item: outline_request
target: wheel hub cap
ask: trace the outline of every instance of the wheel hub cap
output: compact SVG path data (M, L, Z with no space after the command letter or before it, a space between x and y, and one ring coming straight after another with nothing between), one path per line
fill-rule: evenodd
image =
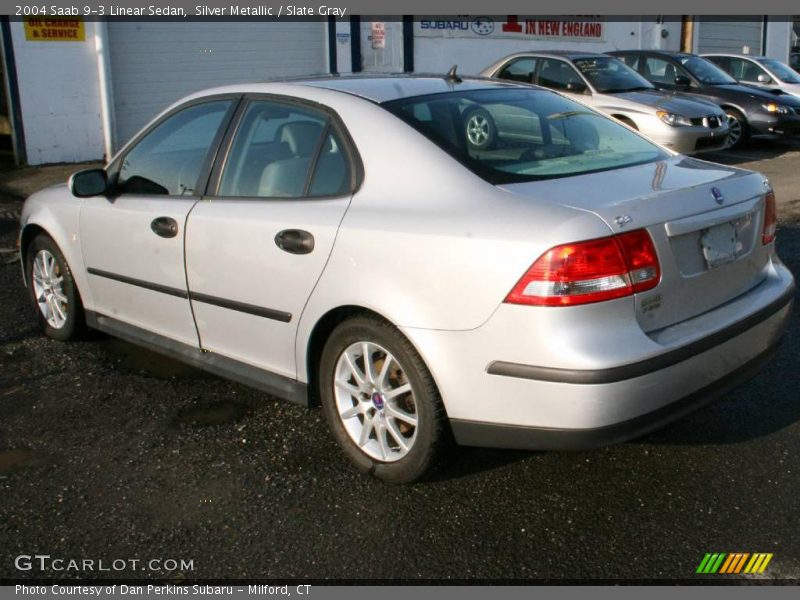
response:
M384 397L378 392L374 392L372 395L372 403L374 407L378 410L383 410L385 402Z

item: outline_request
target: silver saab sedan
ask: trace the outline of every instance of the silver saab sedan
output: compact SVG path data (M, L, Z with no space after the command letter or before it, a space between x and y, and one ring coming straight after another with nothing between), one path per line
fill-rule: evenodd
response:
M230 86L194 94L159 115L104 168L76 173L68 183L33 194L24 205L20 243L25 280L42 329L52 338L68 341L89 326L304 405L321 404L336 441L356 466L390 482L411 482L432 471L452 444L538 449L588 448L639 436L698 407L753 371L774 349L786 326L794 295L794 278L777 257L775 197L763 175L674 155L614 120L554 92L526 85L482 79L462 79L453 73L446 77L356 77ZM492 146L477 149L469 142L475 114L493 114L497 132Z
M484 70L482 75L526 83L533 83L571 95L576 99L640 131L656 142L680 153L694 154L725 149L728 145L729 126L727 116L717 104L694 97L657 90L652 84L619 59L602 54L566 51L524 52L505 57Z

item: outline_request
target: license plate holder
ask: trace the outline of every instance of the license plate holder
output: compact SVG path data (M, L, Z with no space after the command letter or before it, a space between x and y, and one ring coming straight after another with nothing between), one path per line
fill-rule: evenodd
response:
M713 269L736 260L740 254L742 249L742 245L738 238L738 229L735 222L727 222L702 230L700 240L703 254L709 269Z

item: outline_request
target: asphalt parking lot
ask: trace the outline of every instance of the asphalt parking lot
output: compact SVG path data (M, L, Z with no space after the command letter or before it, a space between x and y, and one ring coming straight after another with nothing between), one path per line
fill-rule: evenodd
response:
M532 578L695 579L694 571L706 552L774 552L765 578L800 579L800 367L800 324L796 315L777 355L759 376L717 402L644 439L591 452L542 453L463 449L455 463L434 482L394 487L355 473L340 454L318 409L308 411L105 337L63 345L38 334L13 251L20 196L68 173L69 167L0 173L0 423L0 579L56 577L192 578L493 579ZM723 153L703 158L760 170L770 176L777 193L781 223L777 247L792 271L800 274L800 144L758 144L736 153ZM16 570L15 557L36 553L67 559L192 560L194 569L96 572Z

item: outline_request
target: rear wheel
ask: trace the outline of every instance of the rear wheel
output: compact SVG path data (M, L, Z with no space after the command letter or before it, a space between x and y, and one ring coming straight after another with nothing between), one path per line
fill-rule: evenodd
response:
M469 147L476 150L488 150L494 145L497 133L495 122L491 115L486 109L480 108L476 108L465 112L463 121L465 134Z
M748 127L746 119L740 112L735 109L725 109L729 125L728 144L728 148L740 148L746 145L748 138Z
M450 433L444 409L434 381L419 355L407 339L392 326L376 317L364 316L345 321L333 331L323 351L320 363L320 390L324 413L335 438L349 459L360 469L389 482L404 483L419 480L431 472L440 462L450 442Z
M84 332L85 324L82 304L69 267L61 251L52 239L45 234L40 234L31 241L26 252L26 272L29 289L36 313L39 326L46 335L52 338L63 341L75 338Z

